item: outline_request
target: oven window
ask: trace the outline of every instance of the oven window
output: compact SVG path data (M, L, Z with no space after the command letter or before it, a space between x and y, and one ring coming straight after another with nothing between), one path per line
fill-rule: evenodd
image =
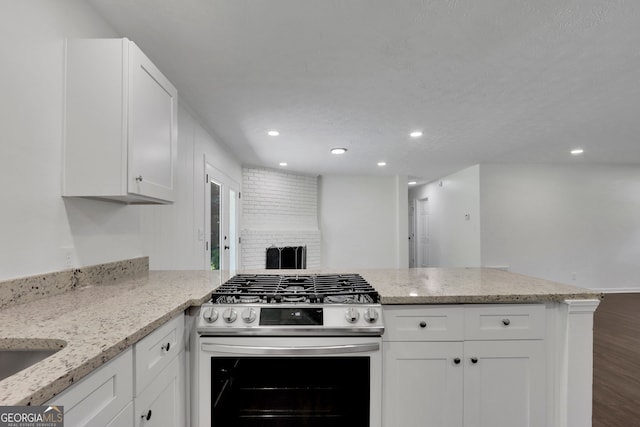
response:
M293 426L369 427L369 385L370 357L311 357L287 358L249 357L233 358L217 357L211 358L212 386L212 426L288 427Z

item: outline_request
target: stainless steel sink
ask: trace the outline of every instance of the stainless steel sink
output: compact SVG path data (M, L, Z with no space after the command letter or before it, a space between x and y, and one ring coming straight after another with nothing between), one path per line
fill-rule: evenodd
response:
M57 348L55 349L0 349L0 381L22 370L27 368L59 351L62 348Z

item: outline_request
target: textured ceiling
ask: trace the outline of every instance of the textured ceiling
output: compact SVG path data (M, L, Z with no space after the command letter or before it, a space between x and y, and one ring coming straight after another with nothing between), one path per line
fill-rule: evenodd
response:
M278 168L278 162L288 162L288 170L313 174L401 174L428 181L481 162L548 162L640 164L640 1L626 0L242 0L91 0L100 13L120 32L137 43L178 88L180 97L197 112L208 128L235 153L243 164ZM348 153L340 158L329 154L330 147L347 147ZM573 147L584 147L586 153L578 159L567 152ZM424 137L412 140L407 134L414 129L424 130ZM268 129L278 129L282 134L276 138L265 135ZM388 162L384 169L375 165L379 160Z

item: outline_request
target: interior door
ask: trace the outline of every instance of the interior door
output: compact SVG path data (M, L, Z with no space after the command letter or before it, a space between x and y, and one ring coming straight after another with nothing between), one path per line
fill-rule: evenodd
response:
M412 268L416 267L416 256L415 221L415 208L416 202L410 199L408 208L409 216L408 224L409 226L409 236L408 240L409 250L409 267Z
M238 258L239 250L238 226L239 210L239 184L206 162L205 170L205 267L214 270L236 270L239 266Z
M420 199L417 204L416 220L417 226L417 254L416 267L429 267L429 222L428 199Z

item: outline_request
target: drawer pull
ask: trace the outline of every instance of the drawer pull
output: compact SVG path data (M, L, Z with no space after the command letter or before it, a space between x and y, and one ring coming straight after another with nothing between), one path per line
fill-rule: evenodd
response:
M421 321L419 325L421 328L425 328L427 327L427 323L425 321Z
M169 342L167 343L166 344L161 346L161 349L167 351L167 353L170 349L170 344Z
M471 360L472 364L476 364L478 362L478 358L474 357L473 357L469 360Z
M460 358L454 358L453 360L456 365L460 364L461 360Z
M145 414L142 414L141 417L143 419L150 420L152 415L152 411L151 410L147 410L149 411Z
M510 319L506 318L502 320L503 325L508 326L510 325Z

